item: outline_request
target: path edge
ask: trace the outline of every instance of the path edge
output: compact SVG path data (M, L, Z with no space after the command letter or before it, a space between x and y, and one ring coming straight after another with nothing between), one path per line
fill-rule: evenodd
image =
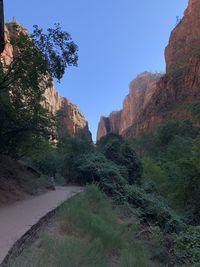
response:
M39 234L43 228L44 227L46 227L50 220L50 219L54 217L54 216L65 203L78 195L83 192L77 192L77 193L73 195L69 198L63 202L58 206L39 219L39 221L30 228L21 238L17 240L8 252L8 253L1 263L0 262L0 267L9 267L11 263L13 263L16 258L23 252L25 248L33 242L38 239L39 235Z

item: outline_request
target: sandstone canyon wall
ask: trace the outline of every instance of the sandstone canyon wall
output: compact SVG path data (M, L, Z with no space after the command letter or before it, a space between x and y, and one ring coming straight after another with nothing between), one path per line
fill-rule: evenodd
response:
M91 141L91 134L89 130L88 123L77 106L72 103L66 98L59 95L55 88L53 82L52 85L46 88L44 96L45 98L43 105L51 112L56 115L57 111L63 115L58 117L61 119L60 123L62 126L62 131L61 131L63 135L68 134L75 135L81 133L85 135ZM10 42L10 37L16 33L16 22L11 22L6 24L5 31L5 47L1 57L4 62L4 64L8 65L11 63L13 56L13 48ZM25 34L27 34L27 30L22 26L17 24L20 28L21 31Z
M138 120L139 116L142 111L147 105L156 89L157 83L163 74L156 73L144 72L142 74L138 75L138 77L131 82L129 86L129 93L126 97L123 103L123 109L117 112L113 112L107 117L101 117L98 128L97 137L97 141L103 136L109 133L117 133L121 135Z
M124 102L122 109L117 116L112 114L108 117L101 117L98 129L97 139L99 139L104 135L111 132L115 132L120 134L126 138L133 138L138 135L141 131L153 131L157 129L162 121L171 119L182 120L191 120L195 125L200 126L200 121L195 118L191 111L191 104L200 101L200 0L189 0L188 6L182 19L171 33L169 43L165 50L166 68L166 74L161 77L157 75L145 72L136 78L130 85L130 91Z

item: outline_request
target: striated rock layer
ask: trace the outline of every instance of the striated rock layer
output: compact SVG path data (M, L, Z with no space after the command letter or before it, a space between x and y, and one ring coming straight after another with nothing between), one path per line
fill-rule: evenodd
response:
M74 135L81 133L83 134L90 140L92 139L91 134L89 130L88 123L77 106L72 103L66 98L59 95L55 88L53 82L52 85L48 85L51 87L46 88L44 95L45 99L43 104L48 110L54 114L58 112L62 115L60 117L61 133L63 135L69 134ZM20 27L20 31L24 33L24 34L28 34L26 29L22 26L20 26L14 22L6 23L5 32L5 47L3 52L1 55L1 59L5 65L9 65L11 63L13 56L13 48L10 42L10 37L16 34L16 26Z
M117 115L113 117L112 113L108 118L102 117L99 124L97 139L110 132L115 132L120 134L127 138L133 138L138 135L141 131L153 131L157 129L162 121L171 119L182 120L191 120L195 125L200 126L200 121L194 117L191 111L191 104L200 101L200 0L189 0L189 3L182 19L171 33L169 43L165 50L166 68L166 74L161 77L159 75L151 74L146 72L140 75L131 83L130 88L133 84L134 89L130 91L124 102L122 110Z

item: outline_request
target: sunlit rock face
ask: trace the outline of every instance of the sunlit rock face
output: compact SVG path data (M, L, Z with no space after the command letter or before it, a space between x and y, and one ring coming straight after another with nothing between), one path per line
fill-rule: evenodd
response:
M190 0L183 17L172 32L170 38L168 45L165 50L166 68L166 74L161 77L158 76L152 80L148 78L146 80L142 77L146 75L145 72L130 84L134 84L134 89L130 90L129 94L124 101L123 109L121 112L120 124L116 132L128 139L133 138L143 131L147 132L154 131L158 128L161 122L169 119L184 120L191 120L195 125L200 126L199 120L194 117L191 111L191 104L200 100L200 0ZM109 133L101 130L106 128L102 126L103 122L102 119L99 124L99 128L97 137L98 139L102 136ZM108 126L111 120L109 116L106 121ZM138 80L141 88L139 90L137 89ZM112 127L107 127L111 133L112 131ZM140 80L142 78L142 83Z
M123 103L123 109L117 112L113 112L107 117L101 117L99 124L97 135L97 140L108 133L114 133L123 134L124 131L130 127L137 121L139 116L141 112L145 107L151 98L156 89L156 85L162 74L156 73L144 72L131 82L129 86L129 93L126 97Z
M4 64L8 66L11 63L13 55L13 48L11 44L10 43L10 37L9 32L7 27L5 27L5 33L4 31L5 38L4 36L5 40L5 45L3 53L1 55L1 60L3 63Z
M61 132L62 136L68 134L75 135L81 133L91 140L91 134L89 130L88 123L83 115L77 106L72 103L66 98L59 95L54 86L53 82L48 84L50 85L46 89L44 95L45 99L43 105L51 112L55 115L58 111L61 114L60 119L60 125L62 125ZM3 64L8 66L11 62L13 58L13 54L15 49L10 43L11 38L16 35L16 22L11 22L6 24L5 31L5 48L1 56L1 60ZM25 34L28 34L26 29L22 26L17 24L17 27L20 27L20 31Z
M187 8L182 19L178 24L172 32L170 38L168 46L166 47L165 54L166 64L167 68L167 72L172 71L175 69L184 67L188 65L188 60L190 60L194 55L200 51L200 45L199 47L200 41L200 0L190 0Z

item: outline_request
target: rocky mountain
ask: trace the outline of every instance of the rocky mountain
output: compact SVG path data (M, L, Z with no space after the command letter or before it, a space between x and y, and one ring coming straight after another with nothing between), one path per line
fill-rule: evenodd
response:
M118 113L111 113L109 117L101 117L98 129L97 139L110 132L115 132L120 134L127 138L132 138L136 136L142 131L155 131L162 121L171 119L182 120L190 120L196 125L200 126L200 121L194 115L192 111L192 106L200 100L200 0L189 0L188 6L183 17L172 32L170 38L169 43L165 50L166 68L166 74L161 77L159 74L154 74L145 72L138 76L130 85L129 95L125 99L122 110Z
M77 106L72 103L66 98L59 95L55 88L53 82L46 90L44 95L45 99L43 104L48 110L54 114L58 112L63 116L59 116L60 120L60 125L63 125L61 131L63 135L68 134L75 135L79 133L83 133L87 138L91 140L91 134L89 130L88 123L83 115ZM20 27L20 31L27 35L27 30L22 26L13 21L6 24L5 31L5 45L4 50L1 57L5 65L9 65L12 60L13 54L13 48L10 42L10 37L16 34L16 26Z

